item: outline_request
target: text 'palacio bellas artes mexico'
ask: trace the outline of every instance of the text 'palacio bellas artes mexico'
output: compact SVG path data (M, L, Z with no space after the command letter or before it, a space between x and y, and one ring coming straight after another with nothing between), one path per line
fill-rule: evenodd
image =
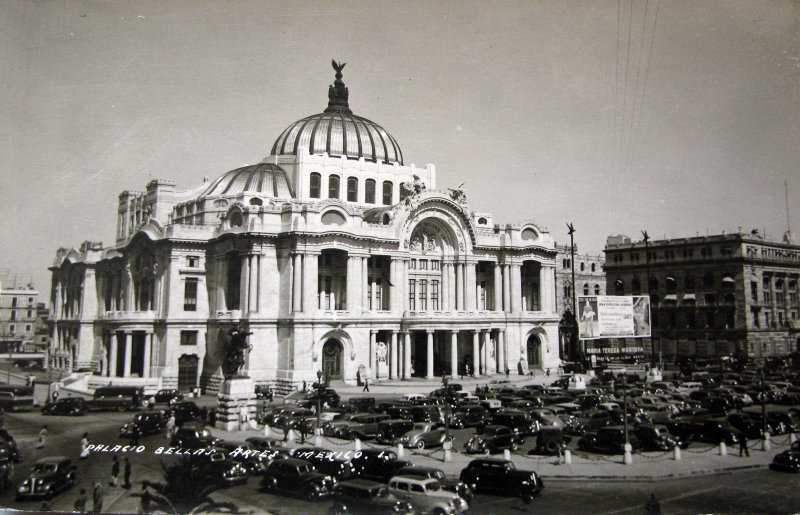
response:
M268 157L258 164L235 169L189 190L177 190L174 181L150 180L144 192L125 191L119 195L116 242L110 246L86 241L79 249L60 248L52 272L55 356L61 366L94 369L94 381L216 390L223 377L220 371L229 330L235 326L247 331L252 348L243 367L249 377L284 392L316 379L319 370L329 381L440 376L466 372L481 375L557 367L559 363L558 320L555 304L555 245L549 233L529 220L509 225L495 224L491 214L471 211L462 187L437 190L436 167L407 165L399 143L381 126L352 112L342 74L343 64L334 63L337 78L329 88L327 109L290 124L277 138Z

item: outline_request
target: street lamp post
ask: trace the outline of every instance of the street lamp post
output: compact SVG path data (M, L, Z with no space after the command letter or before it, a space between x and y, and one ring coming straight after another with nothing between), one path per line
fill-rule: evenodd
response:
M450 431L450 421L449 423L450 415L449 392L448 384L450 379L445 375L442 376L442 382L444 390L445 400L445 441L448 441L450 436L449 429Z
M570 238L570 262L571 276L572 310L574 319L573 336L578 342L572 350L575 352L575 356L571 356L573 360L578 361L583 359L582 352L579 337L580 337L578 329L578 316L576 298L575 282L574 237L575 230L573 225L570 221L567 225Z
M624 374L622 380L623 395L624 441L624 453L623 458L624 464L628 465L632 464L632 457L631 452L632 448L629 442L628 412L627 380L627 374Z
M646 230L642 230L642 234L645 245L646 257L645 255L646 273L646 290L649 302L650 296L650 269L649 236ZM651 348L651 365L655 366L656 362L656 356L654 346L654 339L652 335L652 315L651 317L651 334L650 338ZM658 364L661 368L661 358L660 360L661 349L659 348Z
M768 442L769 436L767 420L766 415L766 395L764 373L764 369L762 364L759 375L760 377L760 390L759 394L761 403L762 431L762 437L766 443Z
M322 384L322 378L323 374L320 369L317 373L318 382L315 385L317 393L317 402L316 425L316 435L320 435L321 412L322 404L321 400L323 387Z

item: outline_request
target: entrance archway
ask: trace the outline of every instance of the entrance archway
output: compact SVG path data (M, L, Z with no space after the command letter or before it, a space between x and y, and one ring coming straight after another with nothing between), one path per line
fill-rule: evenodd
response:
M333 380L341 380L343 377L342 367L343 355L343 344L337 339L331 338L323 345L322 354L322 369L324 376L328 381Z
M183 355L179 358L178 365L178 389L181 391L189 391L197 386L198 372L198 364L199 360L198 356L193 354L194 355Z
M534 334L528 335L527 344L527 356L528 368L541 368L541 342L538 336Z

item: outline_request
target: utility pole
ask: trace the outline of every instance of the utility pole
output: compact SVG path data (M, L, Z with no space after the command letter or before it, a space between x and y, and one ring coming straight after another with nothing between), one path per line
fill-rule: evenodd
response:
M583 355L579 338L579 330L575 282L575 262L574 255L575 251L574 242L574 236L575 230L573 225L570 221L567 225L570 238L570 258L572 302L572 309L574 321L572 330L573 337L577 342L573 350L575 355L570 357L575 361L582 361Z

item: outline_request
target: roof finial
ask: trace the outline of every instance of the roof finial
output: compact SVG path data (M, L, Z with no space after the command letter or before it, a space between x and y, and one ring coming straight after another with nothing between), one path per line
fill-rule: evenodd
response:
M346 63L337 63L334 59L331 62L333 68L336 72L334 84L330 85L328 94L329 98L329 103L326 112L335 111L342 111L352 115L350 108L349 110L348 98L349 94L348 89L342 80L342 69L345 67Z

